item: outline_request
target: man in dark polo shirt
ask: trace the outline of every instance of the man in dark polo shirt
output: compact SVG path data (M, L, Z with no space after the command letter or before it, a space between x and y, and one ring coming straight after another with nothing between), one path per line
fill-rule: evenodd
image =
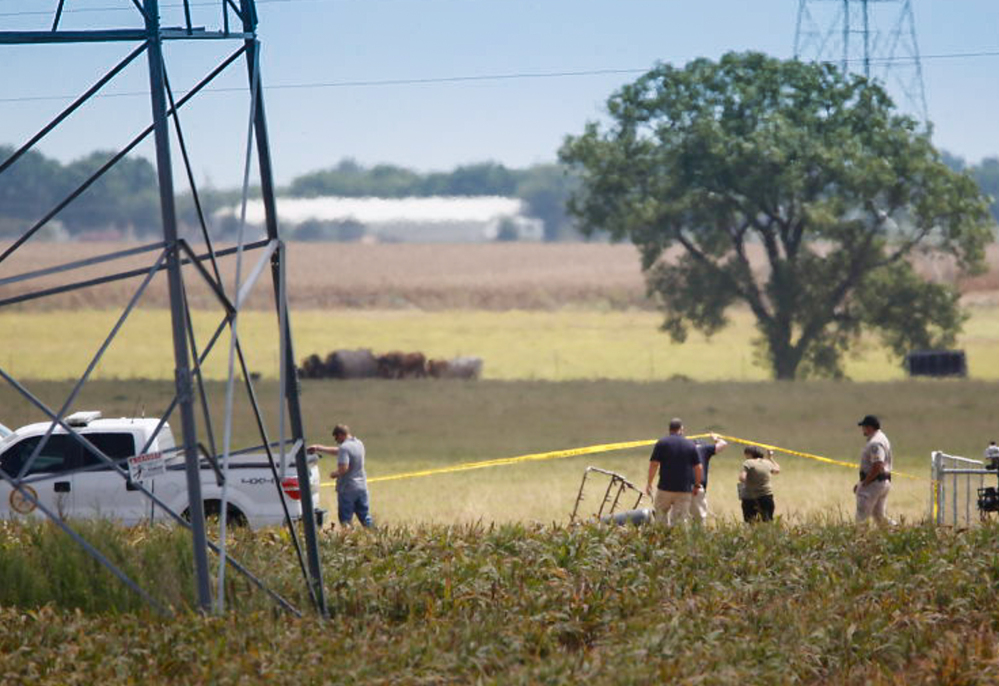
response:
M651 496L653 481L658 470L659 479L654 501L657 521L668 524L686 520L690 517L692 497L703 489L702 482L703 471L695 443L683 436L683 422L678 418L673 418L669 425L669 434L658 440L650 458L646 493Z

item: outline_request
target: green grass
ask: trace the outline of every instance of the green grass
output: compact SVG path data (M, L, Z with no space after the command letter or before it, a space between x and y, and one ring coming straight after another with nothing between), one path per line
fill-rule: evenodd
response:
M377 531L326 529L319 541L332 622L289 618L235 575L228 576L226 617L192 614L191 551L183 531L160 527L123 530L103 522L82 524L83 533L179 617L159 619L50 525L4 524L0 533L0 683L510 683L993 683L999 680L999 561L994 524L959 532L923 526L930 486L926 480L895 480L888 509L908 525L886 533L852 526L854 470L786 456L774 481L779 522L751 528L736 522L735 476L742 458L735 446L713 462L709 499L718 517L705 529L566 527L584 467L601 466L644 484L649 450L634 450L371 485ZM855 421L870 411L882 416L901 470L928 478L931 449L977 457L999 424L999 307L975 309L957 346L968 350L972 381L905 381L899 365L871 340L846 365L855 382L770 383L752 358L753 323L745 312L735 312L732 326L708 342L696 334L679 347L658 331L658 314L626 311L393 311L297 310L292 313L297 358L341 348L422 350L430 356L479 355L485 359L486 380L472 383L432 381L304 382L301 396L308 441L328 443L332 424L347 421L367 444L370 476L614 441L655 438L672 415L684 416L691 433L711 430L855 462L863 441ZM76 309L62 312L6 312L0 316L0 367L21 380L43 401L58 408L115 321L114 312ZM159 415L173 394L169 315L161 309L136 311L72 409L101 409L109 416ZM309 604L285 534L271 530L235 533L232 552L300 608ZM275 439L277 346L273 314L249 312L239 321L272 435ZM0 389L0 421L14 427L43 417L7 386ZM237 401L236 444L257 442L245 401ZM206 372L216 380L225 375L228 341L223 337ZM200 346L214 329L218 318L194 312ZM220 423L225 387L216 381L207 386ZM584 514L594 511L604 489L595 479L584 502ZM333 509L332 489L324 488L325 505Z
M994 683L999 677L999 559L995 525L961 533L926 527L907 527L884 533L815 520L795 525L725 526L704 531L660 528L489 526L389 528L323 536L320 543L331 621L299 620L261 608L257 595L246 590L233 598L228 616L206 617L184 613L170 620L139 612L75 612L62 604L10 603L0 609L0 672L5 683L59 684L72 683L346 683L350 684L447 683L559 684L716 683ZM296 578L292 554L265 534L242 539L240 554L256 565L267 559L266 577L281 588ZM131 546L139 557L162 541L132 537ZM25 553L16 546L0 546L0 560ZM106 575L94 585L115 583Z
M683 416L691 433L713 431L856 463L863 440L856 423L867 412L879 413L895 450L896 468L923 478L895 480L889 510L911 522L927 515L930 452L937 449L960 455L979 456L999 425L999 383L972 381L904 381L888 383L813 382L793 383L726 383L590 381L563 382L373 381L307 381L302 384L302 405L308 442L330 443L329 430L336 421L349 423L368 448L368 474L373 477L426 468L611 442L657 438L672 415ZM586 466L593 465L618 472L640 485L644 484L649 450L640 449L371 485L373 512L381 523L445 522L566 522ZM782 457L783 472L774 480L778 513L798 520L819 514L852 515L854 470L794 457ZM74 409L102 409L108 416L160 413L172 395L171 383L98 381L86 386ZM721 519L738 516L735 477L742 459L737 446L713 461L708 499ZM0 392L0 421L13 427L40 419L39 413L6 388ZM236 406L235 446L254 443L254 429L244 403ZM39 382L30 387L43 400L57 407L70 388L67 383ZM271 436L276 439L276 383L260 384L261 403L269 415ZM212 383L207 388L219 411L224 405L224 384ZM590 490L585 505L594 511L598 492ZM325 505L333 507L332 489L324 488ZM331 457L321 461L324 475L332 469Z
M378 531L326 529L319 544L332 622L289 618L237 576L229 574L226 617L202 617L186 611L192 602L190 550L181 531L159 527L122 530L104 523L85 524L82 532L164 604L181 610L176 619L157 618L51 526L0 526L0 682L42 684L87 683L505 683L991 683L999 679L999 557L996 524L956 532L916 523L925 514L928 482L896 481L889 510L910 524L885 533L851 525L853 471L788 456L775 483L779 522L753 528L734 522L737 453L722 454L713 464L709 497L720 517L706 529L566 527L584 466L600 465L642 482L649 451L637 450L371 485ZM346 420L367 444L370 475L605 442L655 437L674 413L684 417L691 432L712 430L854 461L862 442L856 422L863 413L879 412L895 445L898 468L927 477L930 449L977 456L999 422L998 383L979 381L904 381L887 383L631 382L438 382L428 381L304 382L301 402L309 441L328 442L331 424ZM235 534L232 553L300 608L309 604L285 534L270 530ZM101 408L109 415L157 414L173 392L169 381L103 381L86 386L75 408ZM7 388L0 391L0 420L14 426L40 417ZM56 405L69 390L69 383L40 381L30 387L44 401ZM251 442L254 433L244 407L237 406L236 443ZM264 381L258 390L269 416L276 405L276 384ZM207 389L220 408L224 385L214 381Z
M747 311L734 311L732 325L709 340L695 333L683 345L673 344L658 328L661 316L648 311L450 311L446 312L312 310L292 312L295 351L299 362L311 352L324 356L335 349L366 347L378 352L401 349L424 351L429 357L482 356L485 378L503 380L575 380L582 379L663 380L681 376L701 381L768 379L767 370L755 363L752 342L757 332ZM79 377L115 322L117 313L99 310L78 310L70 312L8 312L0 315L0 365L15 377L58 380ZM96 378L136 378L169 379L174 376L169 314L164 310L139 310L131 316L95 373ZM957 347L967 350L971 378L999 380L999 307L975 308ZM271 313L252 311L241 316L239 328L252 369L276 379L278 355L275 318ZM846 363L847 374L856 380L887 381L905 378L901 365L873 340L867 340ZM224 336L206 366L206 376L224 379L228 363L228 336ZM204 312L193 313L200 347L218 327L218 316Z
M107 571L52 523L5 521L0 524L0 575L5 581L0 587L0 606L39 607L49 603L90 612L111 611L140 611L147 609L141 598L123 584L114 582ZM89 542L96 545L115 564L133 579L141 578L148 587L156 589L156 599L175 607L189 607L193 599L193 576L190 538L181 531L164 527L127 531L107 521L73 523Z

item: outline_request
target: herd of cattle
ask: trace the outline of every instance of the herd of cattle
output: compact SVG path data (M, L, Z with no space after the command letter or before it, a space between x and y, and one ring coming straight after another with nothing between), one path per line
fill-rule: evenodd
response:
M423 353L394 351L376 356L370 349L352 350L336 350L327 355L325 359L316 354L309 355L303 362L298 372L301 378L312 379L331 378L336 379L373 378L398 379L431 377L438 378L476 379L481 376L483 361L480 357L462 356L450 360L440 359L427 359Z

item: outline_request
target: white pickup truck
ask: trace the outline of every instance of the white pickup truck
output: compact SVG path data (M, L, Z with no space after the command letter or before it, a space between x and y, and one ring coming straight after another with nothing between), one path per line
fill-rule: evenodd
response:
M8 478L22 477L25 486L45 508L63 518L108 518L127 525L174 520L140 491L135 481L123 477L58 426L27 471L23 468L50 426L49 421L24 426L0 438L0 468ZM229 522L257 528L284 523L283 498L293 519L302 518L302 494L311 495L319 525L325 513L319 509L319 472L317 456L309 455L310 488L301 489L293 461L290 456L283 478L278 464L281 491L275 487L275 480L265 452L230 455L227 495ZM154 433L159 420L142 418L103 419L98 412L81 412L68 416L65 422L128 472L128 458L137 456ZM183 451L177 450L169 425L165 424L142 456L154 456L162 470L155 477L141 479L142 485L178 514L186 515L189 506ZM34 502L12 487L6 479L0 478L0 518L45 517ZM201 460L201 486L206 515L219 515L223 492L213 467L205 458Z

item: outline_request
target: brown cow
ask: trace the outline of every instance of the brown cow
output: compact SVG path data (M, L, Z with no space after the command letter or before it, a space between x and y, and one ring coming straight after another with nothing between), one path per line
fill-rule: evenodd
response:
M414 378L422 378L426 376L426 358L424 354L420 352L414 352L410 353L406 353L403 357L401 368L401 378L413 377Z
M377 356L377 362L378 372L381 377L389 379L399 378L403 353L398 351L382 354Z
M300 377L307 379L316 379L325 377L325 368L322 360L318 355L313 354L304 359L300 371Z
M427 371L430 376L436 378L445 378L448 374L450 364L448 360L440 359L430 359L427 363Z
M400 351L394 351L378 356L378 370L380 375L385 378L396 379L426 377L426 359L424 354L420 352L405 353Z

